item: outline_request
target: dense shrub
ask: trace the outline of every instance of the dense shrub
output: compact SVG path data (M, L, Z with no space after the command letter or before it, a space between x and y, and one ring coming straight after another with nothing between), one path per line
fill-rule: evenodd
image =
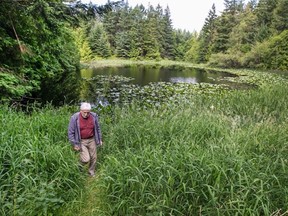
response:
M286 30L281 33L281 34L271 38L267 41L260 44L260 43L255 45L251 51L246 55L244 61L243 66L253 68L277 69L283 70L287 70L288 68L288 30Z
M210 67L211 66L214 66L224 68L238 68L242 66L241 59L241 57L244 55L240 52L236 52L234 53L222 53L212 54L210 59L208 63Z

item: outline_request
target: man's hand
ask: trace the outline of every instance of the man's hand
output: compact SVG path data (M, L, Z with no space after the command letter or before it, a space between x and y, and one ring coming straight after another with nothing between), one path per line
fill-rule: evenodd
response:
M74 145L73 148L75 151L80 151L80 147L78 145Z

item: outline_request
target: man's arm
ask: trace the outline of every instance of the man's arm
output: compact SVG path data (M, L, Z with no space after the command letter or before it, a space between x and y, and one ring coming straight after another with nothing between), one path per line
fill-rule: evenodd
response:
M68 138L70 142L73 146L74 150L80 150L80 145L77 140L75 136L76 134L77 127L75 115L73 115L70 119L70 120L68 128Z
M97 144L101 145L103 144L102 142L102 138L101 129L100 127L98 115L95 113L94 112L95 124L95 134L96 132L95 136L98 138L97 142L98 140Z

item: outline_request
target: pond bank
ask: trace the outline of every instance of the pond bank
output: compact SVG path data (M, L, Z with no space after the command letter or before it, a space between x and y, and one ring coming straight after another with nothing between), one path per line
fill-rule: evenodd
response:
M92 68L115 67L121 67L135 65L149 65L153 66L153 65L166 67L169 66L180 66L190 68L196 68L209 70L213 71L224 72L234 74L240 77L239 79L233 78L229 78L229 80L234 82L245 83L260 86L269 83L269 84L273 83L285 82L285 77L279 75L277 72L272 72L261 70L244 69L222 68L209 67L208 65L204 64L195 64L187 62L178 61L164 60L159 61L151 60L136 60L114 59L103 59L99 60L95 60L90 62L82 62L82 67L87 68ZM283 71L282 73L280 75L283 75Z
M93 103L97 102L99 98L105 98L111 103L130 103L135 98L140 99L144 105L154 105L164 101L177 100L178 97L186 97L197 94L223 94L224 91L236 89L241 90L246 90L260 88L264 87L268 85L287 82L284 78L273 73L249 70L224 69L220 68L210 68L204 65L197 65L185 62L167 61L138 61L117 59L113 60L99 60L89 63L85 63L85 67L90 69L82 69L88 72L84 78L85 86L81 94L81 100L89 101ZM170 68L174 75L170 80L180 80L180 83L170 83L164 80L170 79L169 73ZM199 74L194 71L193 77L187 74L186 81L184 76L185 72L192 70L197 70L200 68ZM208 76L209 72L211 74L231 74L223 77L211 75ZM141 83L144 78L146 85L142 87L133 84ZM125 73L129 78L133 77L133 82L126 80ZM102 75L92 76L97 73ZM163 70L163 74L161 75L160 70ZM177 70L181 71L176 75ZM151 80L145 77L150 76ZM152 83L146 83L150 80ZM167 67L169 70L164 71ZM121 73L116 71L120 71L121 67Z
M192 64L192 63L178 61L164 60L159 61L151 60L135 60L115 59L102 59L100 60L96 60L88 62L82 62L82 65L85 67L95 67L93 68L102 67L119 67L133 65L156 65L167 66L176 65L189 67L193 67L200 66L201 68L201 65Z

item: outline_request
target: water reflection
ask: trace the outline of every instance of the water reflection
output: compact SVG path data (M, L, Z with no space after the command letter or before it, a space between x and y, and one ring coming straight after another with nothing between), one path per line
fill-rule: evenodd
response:
M226 73L209 71L203 69L187 68L176 66L165 67L157 66L131 66L127 67L116 67L98 68L82 69L81 74L83 78L91 78L98 75L116 76L122 76L132 78L134 79L130 83L135 84L142 86L146 85L152 82L156 82L187 83L191 83L193 84L205 82L208 83L221 83L216 79L235 75Z
M185 83L189 83L194 84L198 83L196 78L190 78L176 77L171 77L170 80L170 82L174 83L178 83L180 82Z
M248 84L229 81L228 77L238 77L235 75L223 72L218 72L201 69L190 68L186 68L178 66L169 67L153 66L127 66L125 67L112 67L102 68L82 69L81 74L82 78L84 78L80 97L82 101L90 101L97 107L104 107L110 104L119 103L128 104L135 99L147 104L154 103L158 104L168 98L169 100L174 96L178 86L190 86L188 85L176 85L170 83L184 83L195 84L199 83L226 84L224 88L237 89L247 89L255 87ZM185 95L185 92L180 93ZM216 86L217 89L220 86Z

